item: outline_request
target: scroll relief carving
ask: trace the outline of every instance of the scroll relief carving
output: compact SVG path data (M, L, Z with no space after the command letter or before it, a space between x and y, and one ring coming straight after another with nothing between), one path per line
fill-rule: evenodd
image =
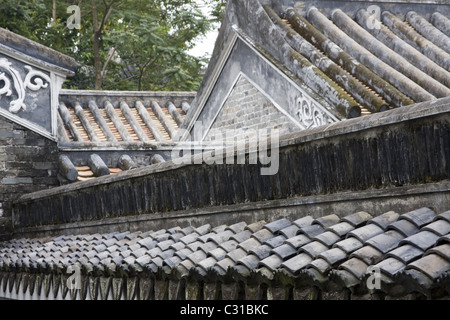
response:
M13 88L18 96L18 98L10 102L9 112L14 113L18 113L21 109L26 110L26 105L24 102L27 88L33 91L37 91L43 88L46 88L51 81L49 76L42 72L35 70L30 66L25 66L27 73L23 81L19 71L12 67L12 63L4 58L0 58L0 69L5 70L5 72L0 72L0 86L2 81L4 85L0 87L0 100L3 95L10 96L13 94ZM13 80L13 84L5 73L6 71Z
M300 122L306 129L336 122L336 120L331 116L318 104L310 98L300 93L300 95L296 99L296 109L295 113L298 118Z

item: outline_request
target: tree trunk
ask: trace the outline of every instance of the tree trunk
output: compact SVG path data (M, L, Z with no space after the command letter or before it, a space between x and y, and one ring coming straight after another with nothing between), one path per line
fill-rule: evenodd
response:
M56 14L57 4L57 0L53 0L52 5L52 18L54 22L56 19Z
M99 28L98 14L97 7L94 0L92 2L93 27L93 51L94 63L95 85L95 90L101 90L102 84L101 64L100 57L100 42L101 28Z
M93 39L93 49L94 61L95 81L95 90L101 90L102 88L102 71L100 57L100 32L94 32Z

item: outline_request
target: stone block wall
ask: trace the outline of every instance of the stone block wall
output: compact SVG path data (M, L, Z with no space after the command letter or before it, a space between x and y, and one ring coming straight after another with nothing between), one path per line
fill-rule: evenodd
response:
M11 214L11 202L24 194L60 185L56 179L57 173L57 164L58 154L57 143L38 134L20 125L1 117L0 118L0 217L9 217Z

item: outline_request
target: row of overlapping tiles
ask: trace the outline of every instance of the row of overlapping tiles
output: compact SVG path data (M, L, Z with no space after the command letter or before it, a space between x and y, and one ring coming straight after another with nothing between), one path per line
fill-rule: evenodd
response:
M108 100L104 101L103 106L98 106L94 100L90 100L85 107L79 101L70 101L70 104L61 101L59 107L59 126L65 130L60 130L62 142L72 141L101 143L104 142L170 142L190 107L187 102L182 102L178 107L169 101L166 106L161 106L156 100L147 105L137 99L133 105L129 105L126 101L122 101L115 106Z
M450 264L450 211L438 215L427 207L399 215L393 211L374 217L363 211L340 218L334 214L314 219L308 215L294 221L284 218L268 223L263 221L250 224L243 222L231 225L190 227L144 232L117 232L105 234L91 234L40 239L14 239L0 244L1 291L8 297L33 293L47 298L50 292L49 285L53 283L52 298L56 298L68 290L65 281L73 271L72 267L80 266L84 281L84 294L72 297L93 298L106 298L110 291L110 297L147 298L151 295L148 286L143 286L149 278L166 279L188 279L194 276L197 284L213 281L228 282L232 279L243 282L273 283L273 287L280 286L280 278L287 279L293 288L306 287L321 287L325 290L327 283L334 282L342 289L362 286L367 292L367 280L372 274L369 268L378 268L382 287L378 288L389 296L390 285L395 284L399 295L417 292L429 297L434 297L429 293L437 287L441 288L440 294L448 296ZM153 282L153 298L190 297L187 292L167 294L169 287L157 287L157 282ZM35 278L38 273L42 275L40 287ZM142 289L136 289L140 280ZM398 286L404 286L399 294Z
M354 19L339 9L334 10L327 16L314 6L306 10L305 17L292 8L288 8L282 15L286 23L295 30L296 34L285 35L289 44L303 55L361 105L363 114L385 110L387 106L398 107L418 102L427 101L450 95L450 35L446 26L450 26L450 20L438 12L431 15L430 21L415 12L411 11L404 15L403 19L387 11L381 12L379 20L375 20L375 15L362 9L356 13ZM271 18L276 22L278 18L271 13ZM282 25L283 33L290 32ZM270 15L270 8L266 8Z

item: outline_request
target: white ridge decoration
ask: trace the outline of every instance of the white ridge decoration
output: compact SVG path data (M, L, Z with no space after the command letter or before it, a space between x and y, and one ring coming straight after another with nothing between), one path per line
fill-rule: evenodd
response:
M17 92L18 98L10 102L9 112L14 113L18 113L21 109L26 110L26 104L24 103L25 95L25 91L27 88L34 91L38 91L42 88L46 88L50 82L50 77L42 72L34 70L31 66L25 66L25 68L28 72L23 82L19 72L15 69L11 67L11 62L4 58L0 58L0 67L8 72L11 76L13 80L14 86L15 91ZM0 81L4 81L4 86L0 88L0 97L5 94L8 96L12 96L11 82L5 74L4 72L0 74Z

